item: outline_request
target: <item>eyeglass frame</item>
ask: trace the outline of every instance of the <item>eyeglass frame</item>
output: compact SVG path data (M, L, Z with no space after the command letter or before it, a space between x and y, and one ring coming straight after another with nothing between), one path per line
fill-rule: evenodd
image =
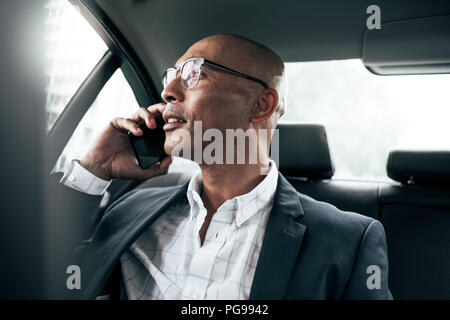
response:
M270 89L269 85L265 82L261 80L251 76L232 69L214 62L201 57L195 57L185 60L178 68L168 68L164 73L162 79L164 89L169 83L167 81L167 85L164 85L164 79L166 78L167 74L170 70L176 70L176 74L181 73L182 70L186 63L192 60L201 60L200 69L204 65L217 68L228 72L235 75L243 78L257 83L261 85L266 89ZM190 88L187 88L182 80L183 86L187 89L191 89L195 87L198 83L200 79L199 75L199 79L194 86Z

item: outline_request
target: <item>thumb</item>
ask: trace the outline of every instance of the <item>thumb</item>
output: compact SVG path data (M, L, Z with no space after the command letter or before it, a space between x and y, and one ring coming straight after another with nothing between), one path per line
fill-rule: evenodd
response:
M146 169L141 169L143 168L138 167L139 175L138 179L149 179L158 176L162 175L167 174L169 167L172 162L172 158L170 156L166 156L163 160Z
M166 156L159 164L159 169L162 174L166 174L167 173L170 166L173 160L171 156Z

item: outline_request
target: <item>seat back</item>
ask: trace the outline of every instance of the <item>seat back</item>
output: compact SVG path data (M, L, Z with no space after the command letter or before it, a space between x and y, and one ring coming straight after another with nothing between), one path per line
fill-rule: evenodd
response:
M330 203L342 210L356 212L374 218L378 218L379 211L378 198L379 183L367 182L360 182L336 180L331 179L334 173L334 165L332 159L325 127L319 124L280 124L276 127L279 129L280 152L279 169L288 179L291 184L300 192L312 197L318 200Z
M387 168L388 175L399 182L397 185L388 185L381 188L380 193L381 221L386 231L390 270L390 288L395 298L402 299L450 299L450 152L424 152L392 151L389 156Z
M380 220L385 228L389 259L389 286L395 299L450 299L450 152L421 152L395 151L390 153L387 168L388 174L396 183L349 181L332 179L332 163L330 153L323 150L329 147L324 128L314 128L302 125L279 125L280 155L280 171L286 174L290 182L297 190L318 200L330 203L342 210L355 212ZM292 138L304 134L308 131L307 139ZM288 159L289 166L287 171L283 166L284 159ZM299 161L301 154L310 153L314 156L304 157ZM313 173L307 172L314 167ZM316 167L316 163L323 164Z

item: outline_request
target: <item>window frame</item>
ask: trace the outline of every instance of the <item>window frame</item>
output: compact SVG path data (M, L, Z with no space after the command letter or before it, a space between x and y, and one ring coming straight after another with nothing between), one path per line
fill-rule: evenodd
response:
M80 12L97 33L103 40L110 50L120 60L120 67L135 95L139 105L148 105L155 103L161 99L158 91L142 62L126 39L101 8L94 0L68 0L71 4L80 8Z
M80 86L59 117L52 128L47 134L45 141L45 172L49 174L67 144L82 118L92 105L95 99L116 70L120 68L132 90L139 105L146 106L162 101L159 93L144 65L123 35L101 8L94 0L67 0L72 5L78 7L81 14L102 39L108 48L108 50ZM110 193L108 203L101 204L103 208L123 194L138 185L142 181L134 180L114 179L108 189Z
M49 172L58 158L60 156L82 118L92 105L96 98L107 82L119 67L119 62L116 57L111 51L107 51L77 90L64 109L47 135L46 140L46 147L45 154L48 160L46 162L47 166L46 171Z

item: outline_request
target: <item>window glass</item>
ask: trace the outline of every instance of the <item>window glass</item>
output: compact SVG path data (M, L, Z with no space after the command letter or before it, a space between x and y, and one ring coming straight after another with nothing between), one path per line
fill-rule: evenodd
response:
M46 14L45 27L45 70L47 83L46 88L47 96L46 101L47 131L49 131L63 110L70 99L90 72L108 49L106 45L103 41L75 7L66 0L47 0L45 3Z
M387 180L386 164L389 151L396 148L417 150L422 149L431 149L450 150L450 75L424 75L378 76L371 73L363 66L360 60L345 60L339 61L296 63L286 63L289 87L286 112L279 122L298 122L319 123L325 125L336 170L335 178L350 178Z
M90 146L95 142L96 138L104 128L108 125L110 120L115 117L128 117L138 110L139 106L131 89L121 70L119 68L106 84L92 105L78 125L71 138L59 158L53 170L57 172L65 172L72 159L80 159L88 151Z

